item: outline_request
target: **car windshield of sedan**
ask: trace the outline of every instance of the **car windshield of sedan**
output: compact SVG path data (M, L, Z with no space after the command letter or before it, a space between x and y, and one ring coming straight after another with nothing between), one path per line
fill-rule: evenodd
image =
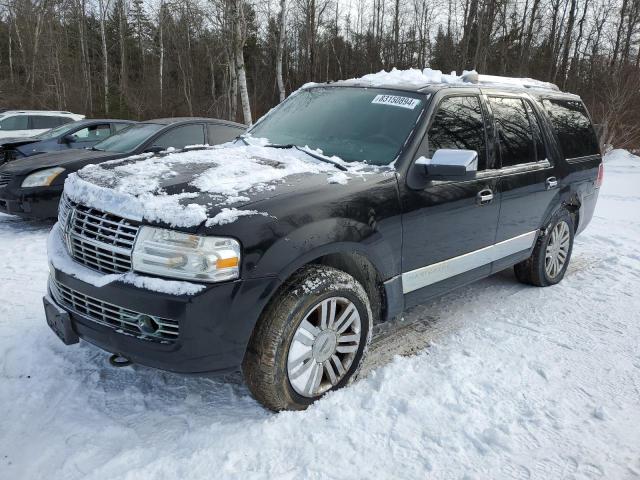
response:
M56 138L66 135L70 131L77 127L76 122L70 122L72 123L65 124L46 131L33 137L39 140L44 140Z
M388 165L396 159L415 126L424 108L426 97L420 93L373 88L327 86L306 88L293 95L255 125L249 133L252 137L265 138L273 145L291 145L320 149L325 156L336 156L347 162L360 161L375 165Z
M94 150L118 153L130 153L150 138L154 134L163 128L165 125L150 123L142 123L132 125L120 131L93 146Z

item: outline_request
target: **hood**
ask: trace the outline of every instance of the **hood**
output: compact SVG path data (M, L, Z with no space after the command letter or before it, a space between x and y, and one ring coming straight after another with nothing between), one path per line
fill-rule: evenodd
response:
M71 149L58 152L45 153L13 161L6 164L1 167L1 171L13 174L26 174L40 169L57 166L61 166L72 171L80 168L93 162L100 162L116 158L120 158L125 154L117 154L110 152L104 152L91 150L77 149L79 150Z
M134 220L166 224L175 227L195 227L204 223L208 226L229 223L244 215L271 215L252 206L268 198L298 190L325 188L330 184L346 185L350 178L381 170L361 163L345 163L335 157L319 159L297 149L279 149L262 146L231 146L227 145L186 152L170 153L158 156L142 155L86 167L66 179L65 192L72 200ZM317 157L319 152L311 152Z
M0 139L0 148L4 149L8 149L17 147L23 145L40 141L39 139L32 137L9 137Z

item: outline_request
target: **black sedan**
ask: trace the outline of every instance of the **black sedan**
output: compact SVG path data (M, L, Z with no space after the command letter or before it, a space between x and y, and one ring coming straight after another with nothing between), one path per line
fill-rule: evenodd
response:
M57 216L58 205L65 181L68 175L89 164L94 164L145 153L157 153L171 148L180 149L195 145L214 145L224 143L233 139L245 131L244 125L218 119L202 118L164 118L133 124L95 145L90 149L68 150L60 152L48 153L7 163L0 168L0 212L31 218L52 218Z
M65 151L69 149L78 149L89 148L116 133L134 122L126 120L98 119L82 120L65 124L32 137L0 138L0 165L9 161L39 154L60 151Z

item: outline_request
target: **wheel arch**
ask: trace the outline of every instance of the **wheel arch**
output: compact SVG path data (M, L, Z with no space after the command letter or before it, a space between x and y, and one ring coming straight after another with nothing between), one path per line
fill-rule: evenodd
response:
M382 270L372 257L361 244L348 242L340 242L319 247L309 251L286 265L277 275L281 282L279 288L273 293L274 298L285 285L289 279L302 269L310 265L323 265L341 270L355 278L364 288L370 301L375 323L385 318L387 307L387 297L384 286L384 279Z

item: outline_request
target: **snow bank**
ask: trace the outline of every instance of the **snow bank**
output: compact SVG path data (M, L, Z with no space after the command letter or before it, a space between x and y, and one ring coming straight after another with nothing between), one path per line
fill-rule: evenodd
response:
M639 477L640 413L640 192L640 159L619 152L607 155L605 179L592 224L577 239L567 275L561 284L544 289L518 284L508 270L409 311L384 340L375 339L364 370L370 374L348 388L326 396L306 411L272 415L255 402L237 376L220 379L179 375L138 366L117 369L109 366L105 353L85 342L66 348L47 327L41 305L47 277L45 245L49 226L0 215L0 285L0 406L0 479L126 480L167 479L410 479L630 479Z
M65 184L65 192L71 200L102 210L109 211L130 219L163 222L176 227L192 227L207 221L211 225L220 223L207 216L208 209L201 200L204 192L211 200L209 206L226 206L249 201L249 194L273 188L275 184L293 175L325 173L330 176L329 183L345 183L348 179L342 169L361 175L374 168L364 164L344 162L336 157L327 157L328 163L306 154L303 149L277 149L265 147L262 139L254 139L251 145L216 147L138 159L134 163L129 158L85 167L76 174L71 174ZM187 178L185 187L177 193L170 193L171 187L182 182ZM218 219L230 218L227 213ZM310 151L316 156L322 152Z
M51 230L48 236L47 247L49 261L55 268L84 282L99 287L118 281L131 284L137 287L153 291L175 295L194 295L205 289L204 285L183 281L169 280L141 275L133 272L129 272L122 274L112 274L106 275L88 268L74 261L67 251L61 235L61 230L57 222Z
M624 163L636 163L640 162L640 157L632 154L629 151L621 149L613 149L604 156L604 160L605 164Z

